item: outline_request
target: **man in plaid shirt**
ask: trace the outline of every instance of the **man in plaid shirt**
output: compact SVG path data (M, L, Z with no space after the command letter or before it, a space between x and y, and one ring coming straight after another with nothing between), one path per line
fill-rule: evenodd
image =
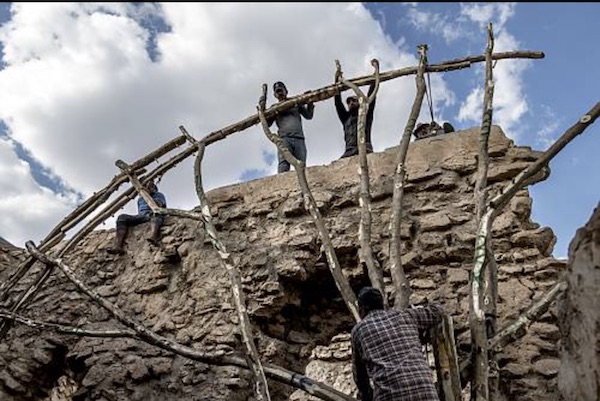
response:
M382 292L372 287L365 287L358 294L360 314L363 320L355 325L351 332L353 364L353 375L362 401L440 401L434 385L432 373L426 361L418 333L432 327L440 320L443 312L439 304L402 310L384 310ZM369 377L373 383L373 389L370 384Z

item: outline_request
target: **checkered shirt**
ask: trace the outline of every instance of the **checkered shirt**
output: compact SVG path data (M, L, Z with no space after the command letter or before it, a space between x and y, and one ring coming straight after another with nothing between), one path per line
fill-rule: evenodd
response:
M438 322L443 312L439 305L427 305L429 306L400 310L373 310L360 322L351 331L354 379L359 390L360 400L367 401L440 401L434 386L432 373L426 361L419 337L419 331L428 329ZM369 382L370 377L373 383L373 390Z

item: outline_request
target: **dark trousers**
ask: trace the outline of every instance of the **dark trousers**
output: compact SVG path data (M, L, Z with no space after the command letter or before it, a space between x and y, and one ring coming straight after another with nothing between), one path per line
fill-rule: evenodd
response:
M357 146L347 146L345 151L344 154L339 158L344 158L354 156L359 154L359 151ZM373 149L372 144L368 143L366 145L366 152L368 153L372 153Z
M159 227L163 225L164 221L164 215L157 215L149 213L149 214L138 215L134 215L122 214L118 216L116 224L117 228L122 227L132 227L146 222L151 221L159 226Z

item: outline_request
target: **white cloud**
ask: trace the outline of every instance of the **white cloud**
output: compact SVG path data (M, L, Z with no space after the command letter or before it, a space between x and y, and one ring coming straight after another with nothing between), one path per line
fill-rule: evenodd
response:
M197 139L253 114L262 84L283 79L292 95L329 84L333 81L335 59L340 59L346 78L371 73L370 59L377 56L383 70L417 64L414 55L401 52L385 35L377 23L360 3L185 3L164 3L159 7L136 8L132 3L49 3L13 5L13 19L0 28L0 39L4 47L6 67L0 73L0 118L8 125L11 136L72 187L88 196L103 186L120 171L113 164L117 158L131 163L179 134L178 125L184 125ZM243 172L252 169L276 172L275 163L267 163L263 154L275 154L275 149L257 126L207 147L204 166L204 183L208 189L238 181ZM384 83L380 89L373 130L373 143L376 151L397 145L414 97L414 77ZM327 164L343 154L343 134L332 101L317 103L314 120L304 122L308 151L308 165ZM165 176L159 186L169 199L169 206L188 209L198 204L193 185L193 160L187 160ZM161 17L170 25L171 31L157 35L155 44L160 55L154 63L145 49L151 35L141 20ZM454 99L438 76L433 79L439 110ZM46 234L23 223L23 233L39 238ZM136 212L133 202L124 212ZM269 94L269 105L275 99Z
M49 231L59 220L62 215L66 215L70 209L74 206L73 199L57 196L47 189L39 187L33 179L29 165L18 159L10 142L0 138L0 186L2 193L0 200L0 236L17 246L23 247L26 240L37 240L40 233Z
M407 12L408 21L416 28L421 31L437 34L441 35L448 44L453 42L468 35L468 33L463 26L461 18L453 18L451 15L421 10L416 7L417 3L414 3L413 7L408 9Z
M492 22L495 30L501 30L509 19L514 15L516 3L508 3L461 3L461 15L468 17L471 20L479 24L481 28L486 27L489 22Z
M541 120L543 124L540 129L537 133L536 138L537 143L542 144L542 149L546 149L550 147L556 140L558 136L558 129L561 123L561 119L557 115L550 107L543 105L541 107Z

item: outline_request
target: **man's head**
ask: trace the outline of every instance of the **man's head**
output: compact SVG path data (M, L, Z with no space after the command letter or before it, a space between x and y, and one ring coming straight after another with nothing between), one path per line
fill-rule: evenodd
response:
M284 83L280 81L274 83L273 88L274 96L280 101L286 100L288 92L286 87Z
M430 125L429 123L419 123L413 133L416 139L420 139L426 137L429 131Z
M373 287L364 287L359 291L358 296L359 314L360 312L361 317L365 317L368 313L374 310L380 310L384 309L384 304L383 297L380 291Z
M359 106L359 101L358 97L354 96L349 96L346 100L349 110L358 110Z
M445 122L444 121L443 126L444 133L450 133L455 131L455 128L449 122Z
M152 181L149 181L145 186L146 190L151 194L153 194L158 191L156 184Z

